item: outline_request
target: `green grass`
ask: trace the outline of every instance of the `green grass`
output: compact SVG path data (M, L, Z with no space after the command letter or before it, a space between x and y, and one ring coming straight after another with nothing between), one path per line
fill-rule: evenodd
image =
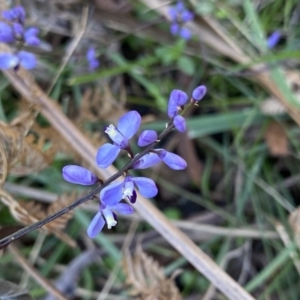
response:
M162 131L168 121L166 113L170 92L174 89L182 89L190 94L199 83L208 86L208 93L187 118L188 137L196 155L189 152L188 147L176 147L183 137L174 131L162 145L188 159L190 154L202 167L201 177L195 180L186 172L172 173L164 166L148 171L138 170L135 175L154 177L159 186L160 193L153 201L166 215L190 221L199 219L228 228L249 227L258 231L274 230L272 219L280 222L292 240L292 230L289 225L289 215L299 204L298 196L300 187L297 180L288 185L299 173L300 143L298 126L288 114L270 116L262 113L260 106L270 95L260 82L254 80L256 74L247 72L255 66L260 65L258 72L268 72L273 84L282 94L289 105L297 112L300 105L293 91L300 86L291 87L284 72L287 68L298 73L300 30L293 20L298 4L296 0L277 0L264 2L227 0L219 2L207 0L201 2L193 1L186 2L195 13L200 12L219 23L220 30L224 29L224 35L243 50L250 59L242 64L217 53L195 36L191 44L173 37L161 39L168 34L169 26L154 8L150 10L138 1L131 1L131 12L119 16L125 27L116 28L114 23L99 23L99 36L93 35L93 40L87 40L86 35L53 88L50 96L77 126L86 130L86 134L94 136L98 146L103 141L104 124L116 123L121 113L131 109L139 111L145 120L141 128ZM221 265L237 249L245 249L225 263L224 269L237 281L245 261L249 263L246 279L241 284L257 299L300 299L299 276L291 258L291 250L299 254L296 245L285 246L280 239L264 239L250 240L244 237L234 238L216 236L210 239L195 243ZM78 242L78 247L73 249L52 235L48 235L38 254L45 263L37 262L34 266L44 278L53 281L59 276L60 271L85 250L97 247L103 249L105 254L95 263L84 268L80 275L78 286L93 292L101 291L114 266L123 258L122 248L131 221L120 219L120 225L111 231L105 230L93 240L87 239L86 230L94 213L78 207L73 219L63 231ZM184 256L180 255L164 241L156 239L158 234L144 221L140 221L137 231L137 241L143 244L148 254L153 256L168 277L179 268L183 272L178 278L183 296L204 295L211 284L189 264ZM82 159L72 152L59 150L46 169L21 177L10 175L6 181L45 192L60 193L87 190L62 181L61 166L72 163L82 165ZM69 37L52 32L44 37L56 52L41 55L40 60L44 62L35 74L37 81L46 91L68 45ZM4 75L0 77L0 121L8 123L24 109L18 95ZM271 155L265 137L270 125L274 120L284 128L288 142L288 153L280 158ZM0 278L19 283L23 270L7 250L1 258ZM93 43L100 55L101 67L95 73L88 72L83 55L88 44ZM81 124L78 119L83 101L93 101L83 97L90 88L96 100ZM38 233L34 233L18 242L19 249L26 258L32 250ZM285 38L273 49L267 49L266 37L275 30L282 30ZM111 290L114 295L127 295L123 275L118 275ZM1 204L0 209L0 226L18 223ZM48 292L31 278L26 288L35 296L44 295ZM136 23L135 28L144 34L138 34L132 30L127 31L127 17ZM103 118L95 121L91 117L108 108L108 112ZM202 28L206 28L199 15L194 21ZM38 123L42 126L48 126L44 118L39 116ZM120 168L127 160L123 157L115 165ZM109 94L96 94L104 89L109 88ZM198 240L194 232L186 232L190 237ZM148 34L147 28L156 34ZM153 22L146 27L144 22ZM51 138L46 137L46 141L51 143ZM55 59L57 52L61 59ZM16 195L17 201L23 195ZM135 145L133 151L139 151ZM76 9L67 13L75 13Z

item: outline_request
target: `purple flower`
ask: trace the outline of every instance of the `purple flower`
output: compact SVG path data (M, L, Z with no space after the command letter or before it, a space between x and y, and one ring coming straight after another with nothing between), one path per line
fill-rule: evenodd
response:
M16 54L8 53L4 53L0 54L0 69L4 69L17 68L21 66L26 69L32 69L35 67L36 63L36 59L34 55L34 54L24 51L20 51Z
M99 211L92 220L87 230L87 233L90 238L95 238L103 228L106 222L109 230L110 229L117 224L116 216L115 215L113 211L115 211L121 214L132 214L133 212L133 208L128 204L122 203L118 203L112 206L101 204Z
M174 121L174 125L177 130L181 132L185 132L186 130L186 122L184 117L180 115L176 115L178 116L175 116Z
M281 38L281 34L282 35L280 31L276 31L274 32L268 37L267 42L267 47L270 49L274 48L278 43Z
M182 1L178 1L178 3L174 6L170 7L168 12L172 23L170 27L170 31L172 35L177 35L181 37L186 40L190 39L192 35L191 36L191 31L187 28L183 26L185 22L186 23L194 19L194 14L190 11L186 9Z
M182 22L188 22L192 20L193 20L194 16L194 14L190 11L188 10L184 10L181 15L181 18Z
M162 161L161 160L161 159L156 153L150 152L142 157L133 164L132 168L135 169L146 169L155 165Z
M19 59L19 64L24 68L29 70L34 68L36 65L36 59L35 55L29 52L23 51L19 51L17 55L18 55Z
M31 46L38 46L40 44L40 40L37 36L39 33L39 29L34 27L27 29L24 34L24 37L25 43Z
M149 145L157 140L157 133L153 130L144 130L139 137L138 144L141 148L142 147Z
M18 65L19 61L18 55L17 57L16 55L9 53L1 53L0 56L0 69L4 70L12 68L14 68Z
M192 95L193 100L196 101L196 102L201 100L205 95L207 91L207 89L204 85L200 85L202 86L199 86L193 90Z
M86 58L88 62L89 66L89 70L92 71L96 70L99 66L100 65L99 60L96 59L96 53L94 48L92 47L90 47L87 52L86 54Z
M24 31L24 29L22 25L18 23L13 23L13 29L15 36L20 37L23 35Z
M11 26L4 22L0 22L0 42L9 43L13 43L15 40L14 34L13 30Z
M133 169L145 169L153 166L162 161L166 164L171 168L175 170L182 170L186 168L187 164L185 160L179 156L173 153L167 151L163 149L155 149L151 152L147 154L141 158L133 165Z
M170 7L168 11L168 13L172 22L176 22L177 20L177 15L178 13L176 8L174 7Z
M180 35L183 39L188 40L190 39L192 35L190 29L189 29L185 27L181 27L179 31L179 37Z
M119 120L117 128L116 128L111 124L105 131L109 136L114 143L115 144L105 144L99 148L97 153L96 160L97 163L100 168L106 168L114 162L118 155L121 149L129 150L129 141L137 131L140 125L141 121L141 117L138 112L134 111L130 111L121 117Z
M178 34L180 29L180 25L178 23L175 23L171 24L170 28L170 32L172 35L176 35Z
M87 185L91 185L95 184L98 180L97 176L88 170L83 167L74 165L68 165L63 168L62 171L63 178L67 181L74 184Z
M17 22L21 24L24 24L26 15L26 13L23 7L21 6L17 6L11 9L12 10L7 10L2 12L2 17L6 20L12 22Z
M127 199L131 202L134 203L136 199L136 193L135 188L139 188L138 189L142 196L149 198L156 196L158 191L155 182L151 179L144 177L133 177L129 175L126 176L124 181L111 183L111 184L103 188L100 193L100 198L103 204L111 206L115 205L123 199Z
M173 90L170 95L168 105L168 114L169 118L174 118L178 113L181 108L180 107L184 105L185 105L188 100L188 98L187 94L180 90Z
M186 168L187 164L185 160L178 155L175 154L167 151L163 149L156 149L155 151L158 155L164 162L166 164L171 168L175 170L182 170Z

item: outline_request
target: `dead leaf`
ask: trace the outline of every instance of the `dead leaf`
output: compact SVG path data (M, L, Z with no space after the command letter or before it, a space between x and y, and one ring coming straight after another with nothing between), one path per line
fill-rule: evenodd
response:
M39 221L67 206L71 202L74 200L75 196L74 194L70 195L61 195L57 200L52 203L47 207L39 203L32 201L17 201L9 194L5 190L0 190L0 199L2 203L6 205L9 209L12 215L16 220L25 225L30 225ZM71 211L58 218L47 224L41 228L44 232L53 234L73 248L77 243L66 234L62 231L66 226L68 222L72 217L73 215L72 211Z
M286 156L289 154L288 145L288 138L285 131L281 125L277 122L273 121L274 122L271 122L266 130L265 134L265 138L271 155L276 156Z
M134 296L139 296L138 300L151 300L155 299L160 300L180 300L182 299L177 287L174 281L174 278L166 279L163 270L155 260L144 252L142 250L141 246L137 246L135 253L132 257L129 253L125 254L122 263L124 272L126 276L126 282L131 288L131 294Z

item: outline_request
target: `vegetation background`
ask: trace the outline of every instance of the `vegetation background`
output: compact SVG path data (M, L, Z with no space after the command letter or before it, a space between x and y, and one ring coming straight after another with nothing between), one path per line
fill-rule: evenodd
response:
M30 74L24 70L3 72L0 76L0 149L1 169L0 238L5 237L25 225L29 225L65 207L89 190L66 182L61 177L62 166L72 163L93 169L94 156L89 155L91 147L98 147L107 141L103 129L131 109L139 111L143 118L142 127L162 131L167 121L166 110L170 91L180 89L190 93L197 85L206 84L208 92L198 107L189 112L187 133L174 132L163 142L166 149L178 153L188 162L188 169L178 172L161 165L138 173L153 178L159 187L159 195L150 201L214 261L256 299L300 299L299 216L300 100L299 48L300 44L300 3L295 0L187 0L183 3L196 15L187 25L192 33L192 40L186 41L169 33L170 25L168 7L176 2L153 0L86 1L78 0L33 0L9 2L10 6L22 4L27 12L26 25L40 27L43 44L34 50L38 58L38 65ZM86 229L98 206L95 199L50 223L42 230L33 231L0 252L0 278L15 285L0 281L0 299L144 299L225 299L223 295L190 262L189 252L175 250L169 237L160 235L157 215L138 206L138 213L120 219L117 228L105 231L92 241L86 236ZM90 46L95 47L101 66L94 72L88 71L85 53ZM276 31L280 32L279 44L268 49L267 38ZM117 161L116 168L120 168L128 161L126 155ZM25 298L3 297L8 290ZM1 1L1 9L7 9L7 1Z

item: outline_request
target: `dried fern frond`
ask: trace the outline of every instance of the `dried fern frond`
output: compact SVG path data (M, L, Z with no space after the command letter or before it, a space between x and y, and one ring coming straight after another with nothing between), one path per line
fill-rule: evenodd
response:
M62 195L55 201L47 207L39 203L32 201L22 201L18 202L9 194L3 190L0 190L0 199L2 203L6 205L9 209L12 215L16 220L25 225L30 225L43 219L49 215L54 213L65 207L71 203L76 195ZM59 218L54 220L43 227L41 229L49 234L53 234L73 248L77 243L62 231L66 226L68 222L74 214L70 211Z
M27 135L33 123L37 113L30 106L27 111L16 118L9 124L0 121L0 164L1 162L0 184L3 184L6 176L4 176L8 171L15 175L26 175L30 173L39 171L48 166L54 156L55 151L44 150L44 143L41 139L37 144L31 137Z
M129 253L125 254L122 263L124 272L126 276L126 284L131 287L131 293L133 296L137 296L139 300L180 300L182 299L173 278L167 279L164 274L163 270L155 260L144 252L143 252L141 247L137 246L136 250L134 255L132 257Z
M111 91L110 87L106 84L101 86L101 90L99 87L92 90L90 88L86 90L83 96L83 100L80 109L79 114L76 114L77 117L75 121L81 129L85 121L96 122L100 120L107 121L113 121L118 120L120 116L124 115L124 108L125 102L121 102L115 98Z

